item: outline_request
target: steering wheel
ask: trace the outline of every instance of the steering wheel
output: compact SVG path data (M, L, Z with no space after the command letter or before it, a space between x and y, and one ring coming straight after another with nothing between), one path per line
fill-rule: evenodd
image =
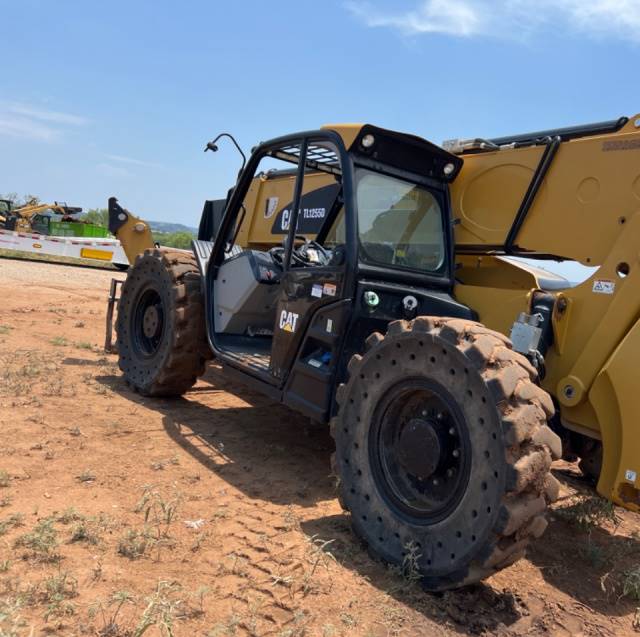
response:
M283 268L285 256L285 248L282 246L274 246L268 250L268 253L272 258L275 264Z
M301 235L294 235L294 242L297 240L304 242L301 246L293 249L291 255L292 263L303 266L315 264L320 265L327 265L331 257L331 253L321 245L313 240L309 240L305 237ZM275 246L270 249L269 253L277 264L281 266L284 265L286 250L286 236L282 241L282 246ZM318 256L318 260L311 259L309 253L309 249L315 250Z

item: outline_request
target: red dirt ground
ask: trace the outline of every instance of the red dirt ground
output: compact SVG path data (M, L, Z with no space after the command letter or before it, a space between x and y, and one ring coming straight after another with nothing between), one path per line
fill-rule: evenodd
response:
M475 588L437 595L426 594L384 565L372 561L349 530L349 517L339 508L329 467L332 443L327 431L309 428L307 419L223 378L215 362L193 390L179 400L151 400L130 392L121 379L114 356L102 353L105 305L111 271L1 259L0 270L0 635L97 635L108 636L145 635L206 636L396 636L489 634L506 635L633 635L637 608L632 592L639 593L640 528L638 517L600 502L574 466L560 463L554 471L562 483L562 497L552 510L550 528L525 559Z

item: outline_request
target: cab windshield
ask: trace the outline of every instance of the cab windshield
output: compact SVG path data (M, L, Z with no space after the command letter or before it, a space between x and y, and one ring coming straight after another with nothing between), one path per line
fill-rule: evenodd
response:
M360 257L363 262L378 265L413 269L432 273L442 269L445 257L444 238L441 207L432 193L420 185L362 168L356 168L356 195L358 210L358 227L360 246Z

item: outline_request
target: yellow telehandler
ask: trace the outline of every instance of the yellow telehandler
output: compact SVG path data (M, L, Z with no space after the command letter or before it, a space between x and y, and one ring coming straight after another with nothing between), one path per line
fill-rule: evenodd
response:
M337 446L333 464L340 502L351 514L353 528L375 554L396 565L412 550L425 588L439 590L475 582L515 562L546 528L545 509L558 495L558 483L549 471L553 459L579 457L602 495L631 510L640 508L640 438L634 424L639 411L634 360L640 355L640 250L640 116L595 124L494 139L455 140L440 147L418 137L366 125L331 125L258 144L226 199L206 204L193 254L149 248L137 256L121 291L116 325L119 364L129 385L149 396L177 396L190 389L213 355L231 377L321 422L329 422ZM531 259L576 261L595 270L577 286L529 264ZM137 220L113 202L111 230L122 236Z

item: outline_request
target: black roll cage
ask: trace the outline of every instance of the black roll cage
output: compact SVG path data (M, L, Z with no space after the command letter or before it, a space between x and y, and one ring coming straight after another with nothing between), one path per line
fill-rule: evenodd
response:
M243 200L262 158L272 153L278 159L278 154L274 152L286 146L299 145L300 149L296 171L296 182L290 223L285 246L285 272L290 266L299 210L304 172L310 167L314 170L323 169L313 163L307 167L306 158L308 145L313 142L323 141L333 143L337 152L341 168L342 198L346 210L357 211L355 187L355 165L427 187L437 198L442 210L446 257L446 267L443 274L432 274L407 268L395 268L358 262L359 245L357 214L345 214L345 273L344 288L348 296L354 297L358 279L371 279L424 288L432 288L448 291L452 289L454 282L454 241L449 190L445 181L390 165L362 154L352 153L347 150L340 135L329 129L320 129L286 135L261 143L254 148L250 157L229 197L207 267L204 289L205 307L209 308L210 282L216 279L218 269L224 260L227 240L241 212ZM222 353L213 343L212 311L207 311L208 339L214 354ZM327 219L319 236L326 232ZM336 174L335 169L325 171Z
M355 198L353 184L353 162L340 136L332 130L314 130L283 136L261 143L255 147L233 190L226 207L217 237L223 238L228 237L238 214L227 214L233 210L239 210L245 195L259 165L260 160L266 155L287 145L300 145L301 150L296 171L297 176L286 248L287 252L285 263L288 268L290 253L293 247L293 235L295 231L301 195L303 173L307 167L305 162L308 143L316 141L328 141L334 145L338 154L342 171L343 198L346 206L348 197L351 209L355 209ZM350 274L355 274L357 262L357 236L356 219L345 219L346 227L346 261L347 269ZM224 261L225 240L216 240L208 266L207 277L216 276L218 266ZM311 166L315 170L319 168Z

